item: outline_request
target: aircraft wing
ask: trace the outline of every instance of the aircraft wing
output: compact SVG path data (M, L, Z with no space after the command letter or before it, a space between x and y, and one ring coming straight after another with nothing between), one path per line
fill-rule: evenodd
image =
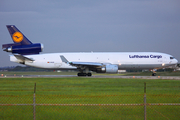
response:
M82 66L87 67L100 67L104 66L104 64L95 62L69 62L64 56L60 56L62 61L63 62L68 63L73 66L80 67L84 67Z
M14 54L15 57L20 60L24 62L24 61L28 60L26 61L35 61L31 58L29 58L19 54Z
M91 62L69 62L62 54L60 57L62 61L63 62L64 62L73 66L77 67L77 69L81 72L77 74L79 75L77 76L84 76L88 75L86 76L90 76L93 74L89 73L83 73L83 71L90 72L88 71L93 71L99 73L117 73L118 71L118 65L107 63Z
M99 67L104 65L100 63L90 62L69 62L70 65L75 66L82 66L95 67Z

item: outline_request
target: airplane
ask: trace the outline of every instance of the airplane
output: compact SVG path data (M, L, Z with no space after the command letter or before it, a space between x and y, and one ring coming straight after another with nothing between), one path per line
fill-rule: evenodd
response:
M43 44L39 43L32 43L22 32L18 30L15 25L6 25L7 28L9 32L14 43L8 44L4 44L3 43L2 48L4 51L12 53L10 56L10 61L22 64L39 68L59 70L77 70L80 72L76 75L79 76L92 76L92 72L101 73L117 73L119 69L120 70L137 69L148 69L153 70L152 76L156 76L155 69L160 69L172 66L176 67L178 60L176 59L171 55L165 53L155 52L84 52L76 53L78 52L64 53L51 53L41 54L39 53L43 51Z

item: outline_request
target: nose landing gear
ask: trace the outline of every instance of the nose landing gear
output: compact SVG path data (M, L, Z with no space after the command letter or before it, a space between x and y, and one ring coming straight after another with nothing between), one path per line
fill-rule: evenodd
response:
M152 76L156 76L156 73L152 73Z
M152 75L152 76L156 76L156 69L151 69L149 70L153 72Z

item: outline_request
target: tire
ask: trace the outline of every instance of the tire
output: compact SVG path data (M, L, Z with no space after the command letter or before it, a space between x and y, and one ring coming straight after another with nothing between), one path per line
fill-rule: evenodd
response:
M153 73L152 76L156 76L156 73Z
M86 73L78 73L77 76L86 76Z
M87 76L92 76L92 73L87 73Z

